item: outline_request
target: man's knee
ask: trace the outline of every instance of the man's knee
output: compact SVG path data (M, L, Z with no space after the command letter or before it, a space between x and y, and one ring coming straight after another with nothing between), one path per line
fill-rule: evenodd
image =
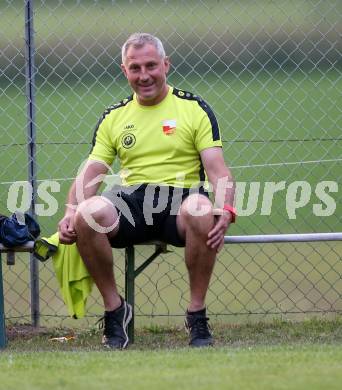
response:
M92 229L100 233L108 233L116 228L118 220L118 216L115 208L110 201L103 197L99 196L94 196L79 204L76 211L75 216L75 228L76 232L81 230L88 229Z
M193 194L188 197L183 203L181 207L180 213L180 217L183 224L184 224L184 228L191 227L200 231L205 230L211 229L214 221L213 212L213 207L211 202L206 196L198 194Z
M206 196L199 194L192 194L186 198L182 205L181 210L181 214L183 214L185 218L190 219L201 217L207 217L213 214L213 210L212 203Z

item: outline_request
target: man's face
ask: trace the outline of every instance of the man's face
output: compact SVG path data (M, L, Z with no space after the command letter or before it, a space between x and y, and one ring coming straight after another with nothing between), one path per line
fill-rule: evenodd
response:
M136 92L138 101L141 105L154 105L162 101L167 94L168 90L168 87L166 83L166 77L170 66L168 57L161 58L154 46L150 44L146 44L138 49L131 46L128 48L125 61L121 66L122 69L132 89Z

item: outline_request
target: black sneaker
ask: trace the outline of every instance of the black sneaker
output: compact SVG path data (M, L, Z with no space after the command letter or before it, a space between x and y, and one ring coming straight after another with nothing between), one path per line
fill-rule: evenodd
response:
M185 327L190 336L190 340L189 345L195 347L204 347L213 345L213 339L209 324L208 323L209 318L206 315L206 310L204 309L197 312L186 313Z
M105 311L104 315L101 319L102 321L102 325L104 329L103 334L102 343L106 348L115 349L125 349L128 345L129 339L127 333L127 329L128 325L132 318L132 307L128 304L121 298L121 306L113 311Z

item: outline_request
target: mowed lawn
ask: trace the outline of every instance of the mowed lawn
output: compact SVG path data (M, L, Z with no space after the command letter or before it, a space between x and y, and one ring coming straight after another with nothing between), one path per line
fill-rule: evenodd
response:
M228 348L193 350L188 349L111 352L88 351L76 352L35 352L23 353L3 352L0 356L0 381L2 390L38 390L71 389L75 390L94 389L115 389L130 390L143 389L170 390L195 388L199 390L210 389L217 390L238 389L277 389L316 390L340 389L342 381L342 348L337 345L297 345L293 346L283 345L268 347Z

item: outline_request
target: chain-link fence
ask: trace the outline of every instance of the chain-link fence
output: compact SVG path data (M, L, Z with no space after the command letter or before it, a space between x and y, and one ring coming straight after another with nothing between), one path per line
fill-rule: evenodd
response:
M0 211L7 215L13 206L30 205L30 190L18 181L34 181L37 192L34 206L44 235L52 234L64 212L66 194L80 164L87 158L96 122L106 107L129 95L130 91L120 69L122 44L131 33L138 31L150 32L160 37L172 62L169 84L199 94L212 106L220 123L226 161L233 171L238 187L237 206L240 214L239 223L230 229L229 234L301 233L342 231L341 212L341 111L342 62L341 58L342 6L341 1L270 1L266 0L252 1L81 1L27 1L6 0L0 4L1 90L1 134ZM218 258L207 301L209 313L235 320L290 314L302 317L311 314L342 312L341 242L305 243L226 245ZM170 319L183 314L188 301L188 285L182 250L171 248L172 252L161 256L137 278L136 315L147 322L151 316ZM4 269L6 317L15 320L30 318L30 274L28 257L22 256L14 267ZM68 315L59 293L51 262L39 265L40 321L58 323ZM98 293L94 291L87 304L89 316L101 314L101 303ZM124 266L123 253L115 250L116 275L122 292ZM139 259L144 260L152 248L138 246Z

